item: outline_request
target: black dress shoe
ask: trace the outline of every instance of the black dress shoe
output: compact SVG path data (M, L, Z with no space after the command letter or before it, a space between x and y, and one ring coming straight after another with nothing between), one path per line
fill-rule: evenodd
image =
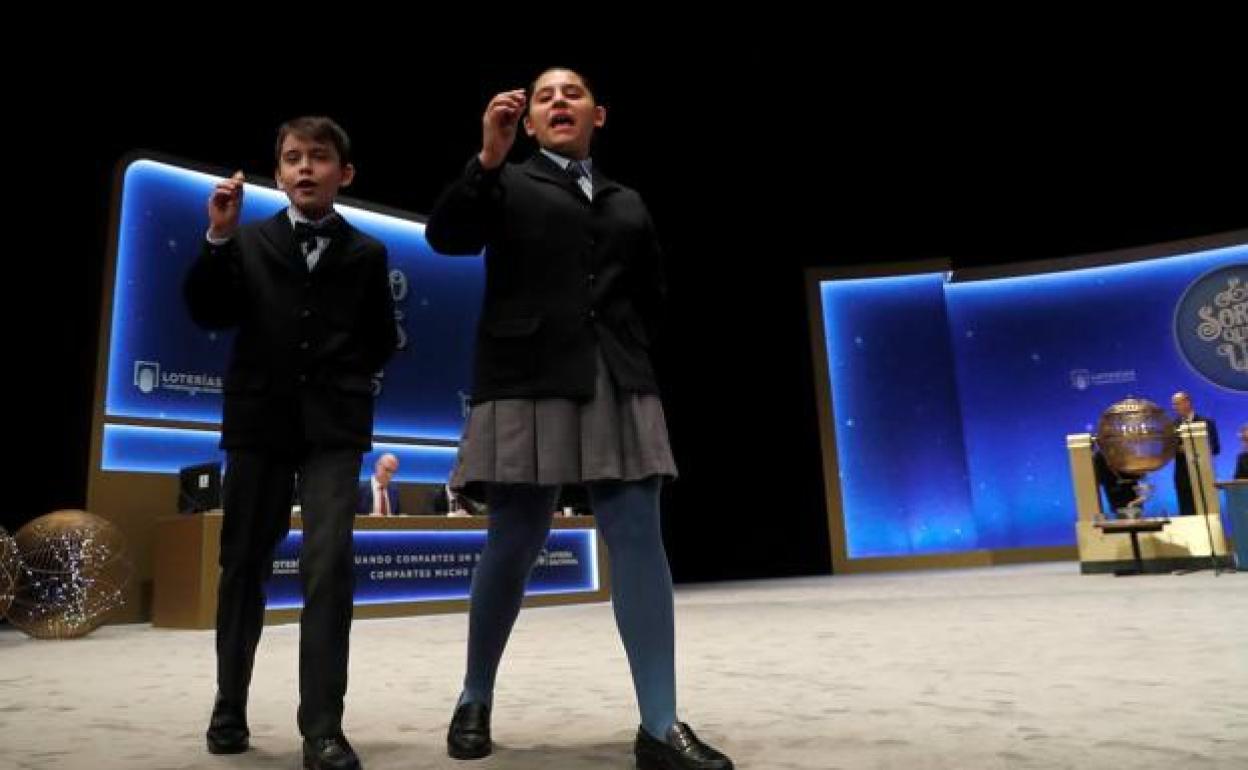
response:
M492 753L492 744L490 732L490 707L480 703L464 703L456 708L447 734L447 750L450 757L462 760L483 758Z
M691 729L683 723L677 722L668 729L665 742L654 738L642 728L639 728L634 748L638 770L733 770L734 766L731 760L722 753L700 741Z
M315 738L305 738L303 742L303 765L306 770L361 770L362 766L356 754L343 735Z
M249 733L245 713L245 706L229 703L219 693L216 698L206 737L208 751L213 754L236 754L246 752L249 747Z

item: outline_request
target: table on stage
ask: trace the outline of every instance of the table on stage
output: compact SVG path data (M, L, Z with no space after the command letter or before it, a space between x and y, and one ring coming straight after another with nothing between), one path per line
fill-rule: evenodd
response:
M358 516L355 521L355 618L391 617L466 610L472 573L485 542L488 520L484 517L406 516ZM163 627L208 629L215 626L222 514L217 511L157 520L152 625ZM604 601L609 598L609 576L603 547L592 516L554 517L548 541L526 586L526 607ZM274 552L274 574L267 586L266 623L292 622L298 618L301 605L298 556L302 533L302 517L293 516L290 533Z

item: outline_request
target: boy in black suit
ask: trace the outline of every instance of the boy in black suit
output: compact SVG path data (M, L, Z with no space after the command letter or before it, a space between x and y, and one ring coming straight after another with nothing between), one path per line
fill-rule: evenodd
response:
M302 117L287 122L278 129L275 178L291 205L268 220L238 226L244 190L242 172L219 183L208 201L210 227L201 254L187 275L183 292L193 320L204 329L237 328L225 380L221 447L227 452L217 625L218 690L206 740L211 753L238 753L248 749L247 694L266 607L263 585L271 574L273 550L289 531L290 502L297 476L304 523L300 566L304 604L301 617L299 726L302 736L305 768L359 768L359 760L341 732L354 582L352 529L362 455L371 448L373 413L372 379L395 350L396 336L385 246L346 223L332 208L339 190L355 177L347 134L328 117Z

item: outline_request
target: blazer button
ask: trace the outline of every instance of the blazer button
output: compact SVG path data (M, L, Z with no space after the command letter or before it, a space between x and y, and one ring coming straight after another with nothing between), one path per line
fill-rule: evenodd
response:
M299 346L301 350L308 350L311 344L305 340L300 342Z

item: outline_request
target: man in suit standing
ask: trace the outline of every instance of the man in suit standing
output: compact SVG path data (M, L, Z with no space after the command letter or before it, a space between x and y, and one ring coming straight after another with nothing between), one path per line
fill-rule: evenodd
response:
M386 453L377 458L374 468L374 474L366 481L360 484L356 512L375 516L401 515L401 505L399 496L392 482L393 478L399 467L399 460L394 454Z
M236 329L225 381L221 447L227 452L217 625L217 694L206 738L210 753L241 753L250 747L246 708L254 658L264 618L264 583L271 574L273 549L288 533L290 505L297 477L304 523L300 563L304 606L301 614L299 728L303 736L304 768L346 770L361 766L341 729L348 665L348 646L353 604L353 525L361 456L371 449L374 400L371 380L395 350L396 336L385 246L351 226L333 210L337 192L354 178L348 135L328 117L304 117L287 122L278 129L275 178L291 205L266 220L239 226L245 182L241 173L219 183L208 201L208 237L184 284L184 295L193 320L204 329Z
M1198 415L1195 411L1190 395L1180 390L1172 396L1171 403L1179 424L1198 422L1205 423L1211 455L1216 456L1220 451L1220 444L1215 421L1209 417ZM1180 440L1174 463L1175 467L1174 480L1180 515L1194 515L1195 508L1192 485L1186 459L1186 449L1185 442Z

